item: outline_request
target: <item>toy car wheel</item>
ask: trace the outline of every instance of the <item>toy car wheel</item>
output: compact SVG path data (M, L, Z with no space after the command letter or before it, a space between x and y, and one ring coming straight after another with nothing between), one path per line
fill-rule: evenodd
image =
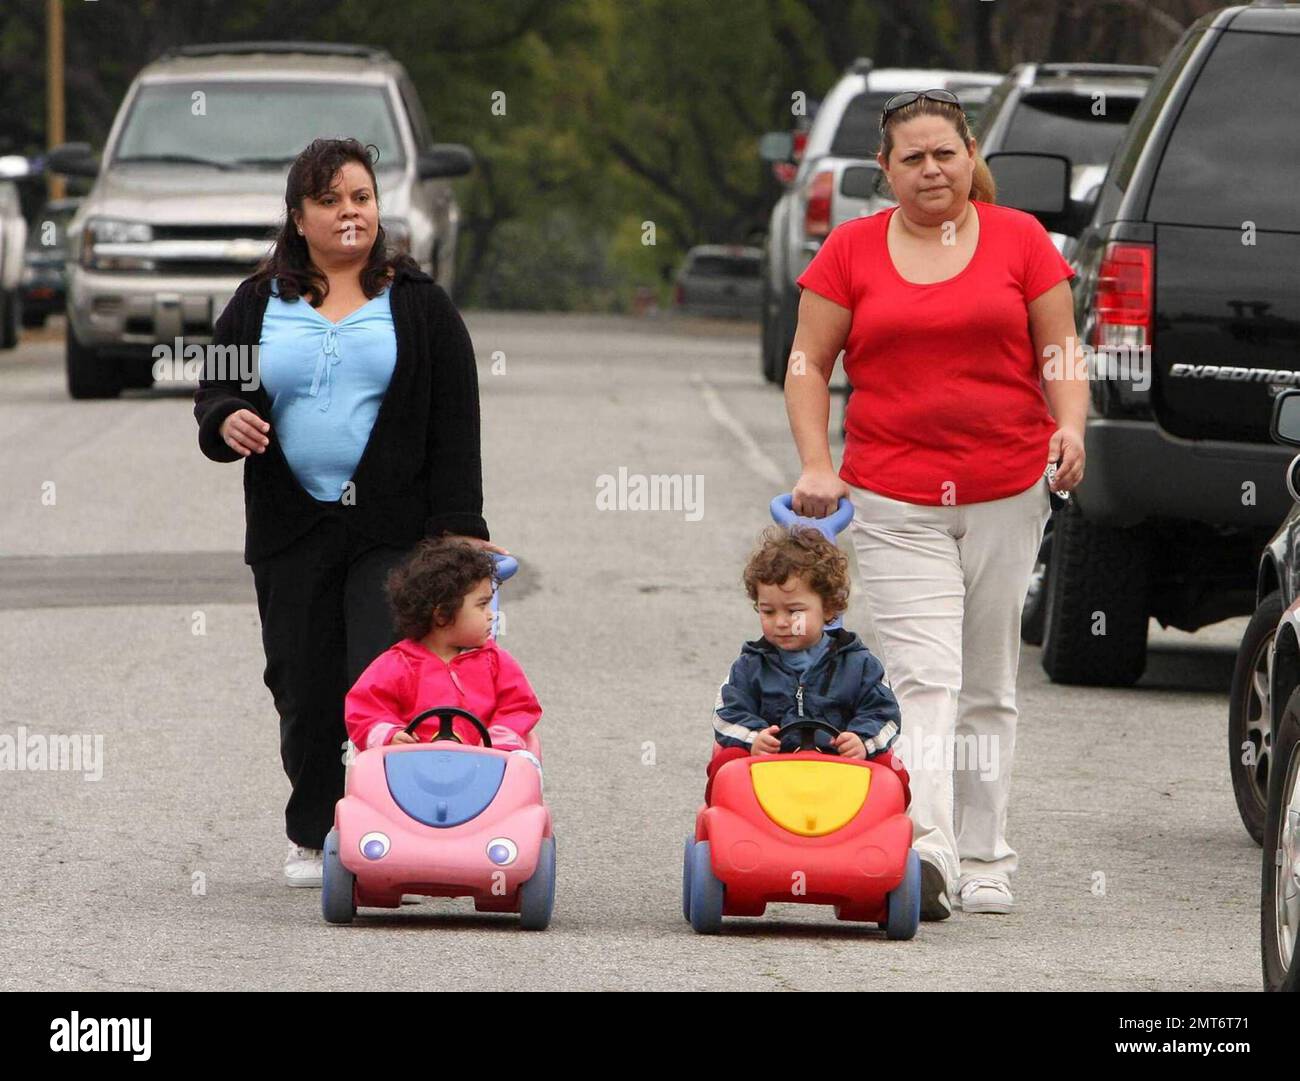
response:
M914 849L909 849L903 881L887 895L887 919L884 925L887 938L893 940L908 940L914 937L919 926L921 893L921 866L919 856Z
M325 921L334 924L348 924L352 922L356 914L355 897L355 875L342 864L339 853L339 836L336 828L330 831L326 838L323 851L322 912Z
M695 843L693 834L688 834L685 841L684 850L682 894L682 908L684 917L689 923L690 915L691 869L693 848Z
M545 930L551 920L554 902L556 871L556 849L554 836L542 839L537 867L531 877L520 887L519 908L521 928L527 930Z
M725 885L716 877L711 864L711 851L710 842L702 841L694 844L691 852L689 918L694 931L703 934L715 933L721 929L725 895Z

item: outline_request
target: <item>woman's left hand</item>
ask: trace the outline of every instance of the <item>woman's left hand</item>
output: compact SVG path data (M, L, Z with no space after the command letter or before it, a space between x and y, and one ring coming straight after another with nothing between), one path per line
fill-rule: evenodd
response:
M484 540L481 538L471 536L450 534L444 534L444 538L454 540L463 541L497 554L506 555L510 554L506 549L489 541Z
M1060 462L1051 486L1054 492L1068 492L1080 483L1084 476L1085 456L1084 439L1082 433L1072 428L1062 427L1057 430L1051 438L1049 446L1048 464Z

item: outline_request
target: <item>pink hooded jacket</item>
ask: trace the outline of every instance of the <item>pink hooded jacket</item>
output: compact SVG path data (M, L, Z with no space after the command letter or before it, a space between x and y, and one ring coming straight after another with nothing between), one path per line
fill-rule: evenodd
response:
M346 695L345 722L350 740L360 750L391 743L392 737L424 710L440 706L456 706L475 714L488 728L493 746L504 750L525 749L524 735L540 720L541 708L519 664L491 638L483 646L464 651L447 663L415 639L403 639L373 660ZM477 728L462 718L454 718L453 731L465 744L482 744ZM414 732L422 741L429 738L438 730L438 718L428 718Z

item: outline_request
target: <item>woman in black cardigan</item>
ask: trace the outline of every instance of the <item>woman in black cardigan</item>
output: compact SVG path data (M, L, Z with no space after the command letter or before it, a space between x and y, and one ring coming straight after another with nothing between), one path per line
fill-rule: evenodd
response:
M282 760L293 790L285 810L289 849L284 874L289 885L320 886L320 851L344 785L344 695L371 660L397 640L382 591L387 572L425 536L459 536L494 551L482 513L478 388L474 354L466 327L447 294L407 256L388 257L378 215L375 177L367 149L351 139L314 141L293 163L286 182L286 219L268 259L238 289L218 320L195 402L200 448L214 462L244 461L246 532L244 558L254 574L266 661L264 677L279 713ZM348 462L360 455L338 498L322 498L318 481L323 462ZM286 425L283 445L270 421L309 407L322 413ZM269 348L263 321L282 329L294 321L295 334L275 333ZM356 314L365 308L366 337L358 337ZM319 312L319 334L311 334L313 315L303 303ZM254 357L253 378L239 356ZM326 395L316 407L323 372Z

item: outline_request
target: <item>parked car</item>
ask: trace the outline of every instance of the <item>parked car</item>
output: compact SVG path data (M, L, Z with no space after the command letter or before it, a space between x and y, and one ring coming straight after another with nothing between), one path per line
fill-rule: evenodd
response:
M1292 503L1290 513L1265 548L1259 566L1257 608L1238 654L1229 724L1229 756L1239 808L1248 830L1263 846L1261 892L1261 957L1265 989L1300 991L1300 972L1296 964L1296 944L1300 923L1300 552L1300 459L1297 455L1286 468L1285 484ZM1300 446L1300 390L1285 390L1275 402L1271 431L1274 440L1293 451ZM1246 718L1238 715L1243 700L1249 701L1253 711ZM1256 783L1265 798L1256 804Z
M754 247L714 245L702 245L689 249L677 274L674 292L674 306L681 313L724 317L755 318L761 312L761 249Z
M24 267L21 280L21 309L23 326L42 327L50 315L64 311L66 291L67 228L80 202L79 198L63 198L46 203L28 234Z
M1188 29L1161 67L1127 129L1074 251L1076 322L1081 338L1095 350L1087 435L1088 471L1066 507L1055 514L1041 595L1042 666L1059 683L1130 685L1145 671L1149 619L1188 631L1254 610L1257 554L1291 506L1281 478L1286 456L1267 437L1271 398L1282 388L1300 384L1295 328L1300 317L1300 209L1288 181L1300 153L1300 134L1289 118L1300 93L1300 65L1295 64L1300 8L1254 4L1208 14ZM1069 159L1049 155L1020 159L1022 188L1037 176L1060 188L1058 218L1069 218Z
M794 179L772 209L765 247L762 279L761 360L763 374L769 382L782 383L794 335L800 291L795 283L833 227L841 222L888 205L874 191L881 110L887 98L902 91L952 87L995 86L1002 78L997 74L926 69L875 69L870 59L858 59L821 102L812 121ZM760 143L760 157L771 162L792 162L795 141L790 132L769 132Z
M86 144L66 144L50 152L50 169L97 178L69 227L67 366L69 391L74 398L113 397L124 387L151 384L151 348L180 336L199 344L209 339L215 317L265 252L282 213L286 167L311 140L322 135L347 135L378 146L377 176L383 224L392 244L407 251L450 292L459 214L448 180L472 169L472 154L461 144L435 143L407 71L382 49L333 43L254 42L183 47L146 66L132 82L110 131L100 166Z
M1157 68L1148 66L1098 63L1025 63L1014 67L992 91L972 130L984 157L1000 153L1051 153L1066 155L1072 162L1071 195L1074 200L1091 205L1109 162ZM1052 232L1053 239L1068 258L1073 240L1064 233Z
M18 346L21 315L20 289L27 230L26 223L22 213L18 188L12 180L0 179L0 349L9 349Z

